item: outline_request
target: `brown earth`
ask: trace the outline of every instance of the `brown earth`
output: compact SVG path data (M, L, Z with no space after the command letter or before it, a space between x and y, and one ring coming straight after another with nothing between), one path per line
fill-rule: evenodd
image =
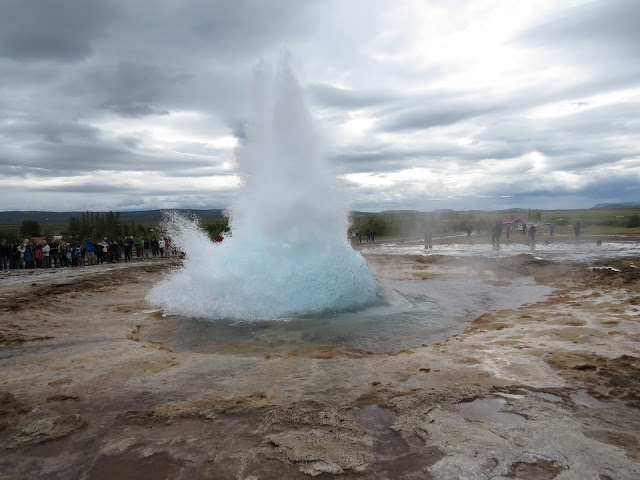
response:
M260 348L245 343L175 352L152 335L156 326L175 324L144 301L145 295L166 271L181 264L175 259L81 268L73 271L13 272L0 278L0 479L48 478L283 479L305 478L378 479L633 479L640 477L640 253L611 261L542 261L528 254L502 258L477 257L376 255L364 253L373 272L380 278L431 279L473 273L491 284L504 285L524 274L554 289L544 300L515 309L488 312L474 320L464 332L445 341L396 352L378 354L338 345L292 347L282 342ZM465 242L465 237L439 241Z

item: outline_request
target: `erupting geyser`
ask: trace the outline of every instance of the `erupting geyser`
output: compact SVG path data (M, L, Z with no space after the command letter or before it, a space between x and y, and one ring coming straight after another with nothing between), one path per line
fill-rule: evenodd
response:
M377 282L362 256L351 248L347 240L348 203L340 181L324 153L295 77L287 61L284 57L274 75L265 64L256 69L254 81L254 113L246 128L246 139L237 153L237 160L244 177L243 188L229 210L232 235L217 244L212 243L194 221L175 215L169 217L165 225L169 234L187 255L184 265L153 288L147 298L149 302L164 308L165 313L212 319L230 318L251 320L264 319L283 319L308 315L358 310L377 300Z

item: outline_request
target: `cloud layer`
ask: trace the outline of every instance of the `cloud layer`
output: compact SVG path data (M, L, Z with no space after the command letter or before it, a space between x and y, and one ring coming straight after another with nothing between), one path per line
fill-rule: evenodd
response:
M155 208L214 208L227 206L240 184L233 150L242 142L249 103L252 71L260 60L274 61L284 48L292 53L310 106L331 157L346 180L354 210L457 208L587 208L596 203L640 200L640 30L640 3L634 0L590 1L399 1L252 1L156 0L89 2L82 0L5 0L0 8L0 207L4 210L125 210Z

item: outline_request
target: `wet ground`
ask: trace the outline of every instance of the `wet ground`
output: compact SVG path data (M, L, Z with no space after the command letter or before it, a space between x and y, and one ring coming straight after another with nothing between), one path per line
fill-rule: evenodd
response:
M426 320L413 331L396 318L392 328L364 335L369 315L362 315L363 327L345 331L329 321L329 335L308 319L291 331L282 323L274 329L229 325L203 332L183 319L163 316L143 300L148 291L169 269L179 267L180 260L139 262L128 265L88 267L73 273L39 272L0 276L0 479L44 478L291 479L301 478L390 479L526 478L531 479L634 479L640 477L640 257L634 250L634 239L605 238L616 254L550 255L515 250L513 255L475 254L439 254L435 249L407 254L415 242L360 247L374 273L392 292L386 312L414 312L419 320L441 301L443 323L451 320L447 312L486 300L449 331L429 333ZM357 344L374 338L378 344ZM532 299L527 292L540 288Z
M397 241L388 241L381 244L367 242L355 245L363 254L376 255L419 255L423 256L438 255L461 257L475 257L479 256L492 258L507 257L522 254L531 254L538 258L559 261L576 260L583 261L588 259L637 257L640 253L640 243L636 235L621 235L614 237L603 235L595 235L576 237L568 235L538 235L534 242L527 236L517 232L507 238L503 235L498 244L490 244L484 236L463 234L438 237L433 240L430 248L425 248L423 239L408 239Z
M154 328L145 332L145 339L161 342L175 351L216 352L231 345L255 351L264 351L272 354L297 348L305 348L323 345L337 345L378 353L401 350L446 339L465 330L476 317L488 311L514 308L540 300L551 292L550 288L537 285L531 276L518 277L507 282L488 283L486 276L479 279L473 271L453 278L432 279L426 288L424 281L415 279L395 280L381 279L380 284L381 297L378 304L360 311L277 321L212 321L173 316L158 321Z

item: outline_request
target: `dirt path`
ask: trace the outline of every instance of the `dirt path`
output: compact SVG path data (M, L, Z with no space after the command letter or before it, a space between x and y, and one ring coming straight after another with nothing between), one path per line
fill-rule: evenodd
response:
M41 274L22 283L0 280L0 479L44 478L231 479L357 478L390 479L524 478L531 479L631 479L640 478L640 256L604 262L552 262L524 254L499 259L370 255L367 260L377 277L428 279L470 273L497 284L525 275L554 288L552 295L537 304L481 315L464 333L442 342L398 352L375 354L337 345L293 348L278 343L259 350L238 344L207 350L173 351L154 337L155 328L174 325L178 335L180 324L156 311L143 300L150 287L180 261L142 262L110 269L91 267L72 275Z

